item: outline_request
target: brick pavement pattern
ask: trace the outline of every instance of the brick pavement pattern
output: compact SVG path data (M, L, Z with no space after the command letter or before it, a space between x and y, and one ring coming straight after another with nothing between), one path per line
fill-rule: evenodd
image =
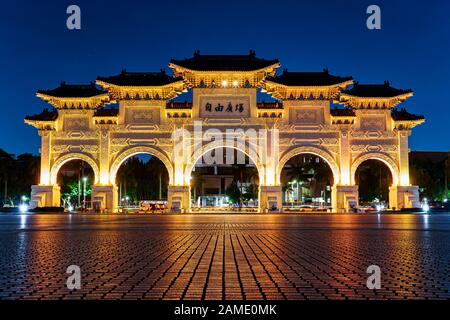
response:
M196 300L247 299L291 300L306 299L450 299L450 215L222 215L157 215L153 216L131 215L0 215L0 300L13 299L176 299ZM365 270L371 265L378 265L382 270L381 290L369 290L366 285L368 275ZM70 291L66 286L68 265L78 265L81 269L81 289Z

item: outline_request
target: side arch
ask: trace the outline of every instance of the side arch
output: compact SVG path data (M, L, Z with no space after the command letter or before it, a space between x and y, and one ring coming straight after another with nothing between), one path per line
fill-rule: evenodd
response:
M368 153L361 155L355 159L352 163L351 168L351 182L353 186L355 183L355 177L357 169L364 161L371 160L378 160L384 163L388 167L391 172L393 180L393 184L394 186L398 185L399 179L399 168L395 160L389 156L385 154L381 153Z
M227 144L220 140L210 142L205 145L202 145L201 151L195 151L191 154L189 163L186 165L184 173L185 181L188 181L194 166L205 154L215 149L222 148L231 148L239 151L245 154L255 165L258 171L260 182L264 181L264 167L260 160L260 156L255 149L254 144L246 143L243 148L234 144Z
M56 185L57 183L57 175L61 167L66 163L72 160L82 160L90 165L94 173L94 184L97 184L99 181L99 167L97 163L91 156L81 153L69 153L71 154L66 154L57 158L54 162L51 168L50 180L51 184Z
M281 157L278 164L276 172L276 183L279 184L281 183L280 179L283 168L288 161L292 158L298 155L303 154L312 154L317 156L325 160L332 170L334 182L335 185L339 183L340 172L339 165L331 154L327 151L318 147L310 146L300 146L290 150Z
M110 172L109 176L111 184L115 185L115 181L117 173L122 163L129 158L135 155L142 154L148 154L156 157L163 162L168 172L169 178L169 184L173 184L173 167L171 162L169 158L166 154L159 150L153 147L147 146L138 146L127 148L120 153L118 155L113 161L110 168Z

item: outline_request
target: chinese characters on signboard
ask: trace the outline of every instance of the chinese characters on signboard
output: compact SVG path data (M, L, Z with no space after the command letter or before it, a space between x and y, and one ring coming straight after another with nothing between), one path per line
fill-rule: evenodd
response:
M249 117L250 99L247 97L201 97L199 106L200 110L200 116L203 117Z

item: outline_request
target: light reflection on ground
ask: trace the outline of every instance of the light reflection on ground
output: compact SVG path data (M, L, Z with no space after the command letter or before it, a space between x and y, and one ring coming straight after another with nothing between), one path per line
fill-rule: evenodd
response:
M312 214L258 215L225 214L207 215L112 215L0 214L0 263L2 270L0 278L0 299L124 299L352 299L397 299L450 298L450 214L316 215ZM70 292L65 286L67 265L80 265L82 273L82 289ZM380 266L382 273L382 289L377 291L366 289L366 268L373 264Z

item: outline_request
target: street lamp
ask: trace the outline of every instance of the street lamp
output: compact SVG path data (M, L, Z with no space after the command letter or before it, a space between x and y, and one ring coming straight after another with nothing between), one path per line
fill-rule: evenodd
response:
M28 198L26 196L22 196L21 198L22 202L19 206L19 211L22 213L24 213L28 211L28 206L25 202Z
M86 209L86 187L87 177L83 177L83 209Z

